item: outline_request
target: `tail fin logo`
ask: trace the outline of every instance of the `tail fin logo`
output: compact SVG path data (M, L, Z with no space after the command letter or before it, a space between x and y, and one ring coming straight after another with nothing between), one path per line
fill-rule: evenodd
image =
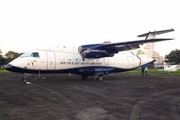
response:
M142 50L138 50L137 54L135 55L138 56L144 54L145 56L145 54Z

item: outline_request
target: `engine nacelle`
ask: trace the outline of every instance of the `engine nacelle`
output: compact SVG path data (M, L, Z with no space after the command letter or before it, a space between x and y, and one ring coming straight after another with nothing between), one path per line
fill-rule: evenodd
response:
M108 53L104 50L89 50L82 52L81 55L83 58L99 58L106 57L110 57L114 56L114 54L110 54Z
M99 58L106 57L110 57L114 56L114 55L113 51L112 53L108 52L105 50L98 49L103 45L101 44L92 44L94 45L89 45L81 46L78 48L78 52L81 54L82 58Z

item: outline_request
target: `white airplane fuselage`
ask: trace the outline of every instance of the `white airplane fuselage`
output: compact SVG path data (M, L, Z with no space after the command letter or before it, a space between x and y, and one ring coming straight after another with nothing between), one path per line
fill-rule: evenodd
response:
M55 50L33 50L35 51L26 52L22 55L11 62L6 66L6 70L7 69L14 72L29 73L71 73L78 74L84 76L90 76L96 74L107 74L113 72L121 72L130 70L135 69L141 66L146 65L153 62L154 60L155 59L144 57L139 57L130 52L126 51L127 52L120 52L112 57L97 58L89 59L82 59L81 55L76 52L66 52Z

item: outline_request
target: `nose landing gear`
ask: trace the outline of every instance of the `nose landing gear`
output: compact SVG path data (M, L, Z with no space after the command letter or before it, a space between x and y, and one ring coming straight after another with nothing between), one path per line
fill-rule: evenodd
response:
M27 84L31 82L28 82L28 77L32 77L32 79L37 80L44 80L45 78L46 77L41 77L39 73L37 77L36 74L27 73L23 73L23 75L22 80L21 78L22 83L26 83Z
M22 79L22 83L27 83L28 81L26 76L25 75Z

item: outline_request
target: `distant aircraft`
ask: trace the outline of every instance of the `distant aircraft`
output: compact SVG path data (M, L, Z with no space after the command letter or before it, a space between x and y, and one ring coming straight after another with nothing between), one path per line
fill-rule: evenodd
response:
M177 65L173 65L169 67L168 67L166 62L164 62L164 71L175 71L179 70L179 66Z
M107 41L101 44L91 44L79 46L79 47L76 51L74 47L70 50L66 48L59 48L50 50L48 49L42 49L25 52L19 57L12 61L6 65L6 69L13 72L38 74L45 73L70 73L80 75L82 79L86 79L90 76L94 76L94 80L102 80L104 75L112 73L122 72L131 70L136 69L140 67L142 68L142 75L146 75L146 68L152 64L155 61L152 57L151 59L154 46L154 42L157 42L169 40L174 40L171 38L155 38L155 36L161 34L174 31L174 29L165 30L150 32L137 36L146 38L143 40L128 41L126 42L111 43ZM21 81L26 82L27 80L26 75Z

